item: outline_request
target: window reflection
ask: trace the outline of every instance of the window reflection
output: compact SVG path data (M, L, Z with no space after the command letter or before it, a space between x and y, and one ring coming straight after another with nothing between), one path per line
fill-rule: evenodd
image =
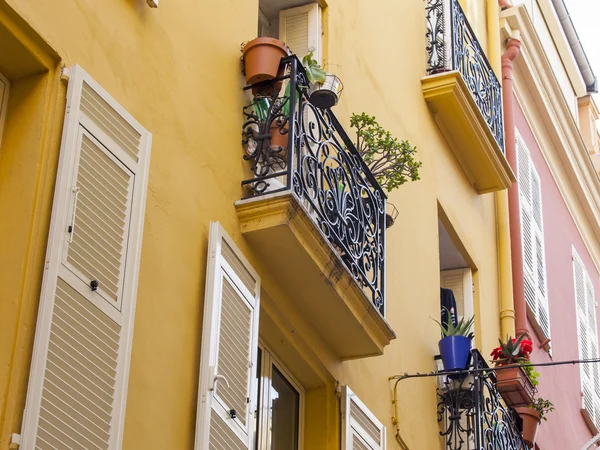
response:
M299 403L300 397L297 391L274 365L272 371L271 400L271 450L298 450L299 408Z

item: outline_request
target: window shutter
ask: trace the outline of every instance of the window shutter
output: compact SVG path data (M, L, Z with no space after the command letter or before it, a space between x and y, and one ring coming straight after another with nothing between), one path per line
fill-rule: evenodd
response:
M0 73L0 147L1 149L4 125L7 111L8 103L8 97L10 85L10 81L6 78Z
M151 134L136 121L79 66L74 66L70 72L65 118L44 275L22 433L22 448L58 448L115 449L120 447L123 427L146 193L150 154Z
M312 49L314 49L314 57L317 62L322 63L322 51L321 32L322 28L321 9L317 2L302 6L288 9L280 11L279 20L279 39L285 42L294 54L295 54L301 59Z
M531 159L529 152L521 135L516 131L518 178L520 208L524 278L524 296L529 307L534 316L540 331L546 337L550 338L550 325L549 306L547 290L543 225L541 186L540 178Z
M440 272L440 285L442 288L451 289L453 292L457 303L458 311L458 317L470 317L474 314L473 297L473 286L471 269L467 268L462 269L455 269L443 271Z
M577 310L577 319L579 343L579 355L581 359L599 358L597 327L596 329L595 295L592 282L582 261L577 252L573 248L573 259L575 294ZM581 364L580 369L583 397L583 406L596 426L600 427L600 371L596 364Z
M342 450L385 450L386 446L386 429L382 424L368 409L364 404L352 391L348 386L344 386L342 390Z
M210 228L204 312L197 423L195 449L200 450L225 448L235 450L250 449L254 434L255 388L255 374L257 357L260 278L218 222L212 222Z

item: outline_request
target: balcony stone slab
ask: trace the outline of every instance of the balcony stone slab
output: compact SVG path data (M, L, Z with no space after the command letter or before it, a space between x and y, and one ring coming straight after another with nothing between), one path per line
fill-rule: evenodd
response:
M335 249L317 227L309 212L292 192L286 191L281 193L266 195L236 202L236 209L244 237L265 262L269 269L295 301L304 315L338 356L342 360L381 355L385 346L395 337L395 333L367 296L346 267Z
M516 180L509 164L471 94L462 76L458 71L454 70L424 77L421 82L423 94L438 126L460 165L466 176L477 192L481 194L506 189Z

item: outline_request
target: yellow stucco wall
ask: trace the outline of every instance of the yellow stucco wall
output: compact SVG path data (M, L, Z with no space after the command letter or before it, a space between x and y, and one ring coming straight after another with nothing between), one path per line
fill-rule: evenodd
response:
M390 196L401 215L387 235L387 320L398 335L382 356L340 363L328 350L310 324L297 313L284 287L272 277L241 235L233 203L241 197L240 180L248 176L240 145L241 109L244 103L238 44L256 36L257 0L229 0L210 3L184 0L161 0L158 10L149 10L144 0L8 0L8 4L55 50L64 65L79 64L153 134L152 152L123 447L127 449L192 448L195 425L206 256L209 220L219 220L263 278L265 319L282 311L297 336L284 329L279 340L270 343L292 367L296 363L299 378L308 384L307 406L329 404L321 413L330 427L326 431L315 415L307 419L307 432L328 435L323 439L308 436L306 449L339 446L339 421L334 392L335 380L349 385L388 428L388 449L395 449L389 375L433 369L439 334L437 326L430 318L439 315L438 207L443 209L476 267L477 346L486 354L500 336L495 203L493 194L479 195L470 186L434 122L422 96L420 80L425 74L425 26L422 0L392 1L330 0L325 10L325 55L330 68L345 82L344 94L335 112L346 126L351 112L369 112L395 135L418 146L422 180L405 185ZM32 156L31 176L23 173L22 190L12 185L11 202L0 203L0 216L17 209L30 232L8 251L21 262L11 272L1 267L0 286L3 327L0 331L1 448L5 448L8 434L20 430L42 267L58 153L65 89L54 75L47 81L56 98L44 153ZM400 389L400 425L405 440L412 450L439 448L434 380L405 380ZM0 178L19 170L12 161L0 158ZM21 288L27 270L30 291ZM10 231L0 225L4 240ZM32 198L40 195L42 207ZM29 211L18 209L27 203Z

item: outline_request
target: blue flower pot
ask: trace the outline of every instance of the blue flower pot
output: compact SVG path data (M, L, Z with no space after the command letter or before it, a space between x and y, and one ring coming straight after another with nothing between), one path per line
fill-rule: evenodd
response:
M444 370L449 371L466 369L470 354L471 346L471 340L464 336L449 336L439 340L439 348L441 357L443 362Z

